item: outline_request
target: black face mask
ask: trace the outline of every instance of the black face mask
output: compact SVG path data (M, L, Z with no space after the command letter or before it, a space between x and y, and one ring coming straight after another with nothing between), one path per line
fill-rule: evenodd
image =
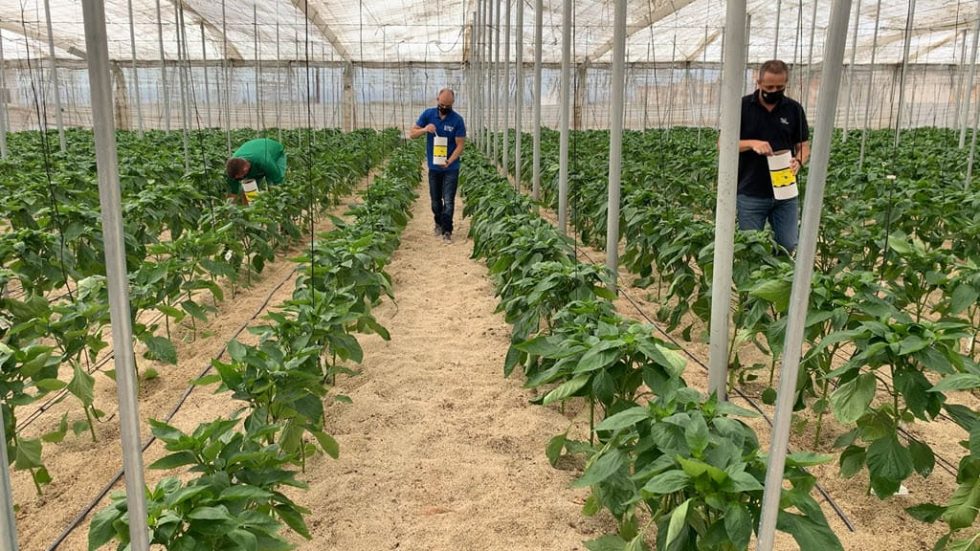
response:
M769 92L760 89L762 100L769 105L775 105L785 97L785 90L780 90Z
M444 116L447 115L452 112L452 107L450 107L438 106L437 108L440 114Z

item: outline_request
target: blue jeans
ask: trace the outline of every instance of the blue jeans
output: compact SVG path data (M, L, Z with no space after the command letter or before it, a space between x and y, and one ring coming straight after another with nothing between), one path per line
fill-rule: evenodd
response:
M773 230L776 242L791 253L795 250L798 242L798 197L786 200L780 200L737 194L737 217L740 230L763 230L767 219Z
M428 174L431 205L435 224L440 227L445 234L453 234L453 223L454 207L459 171L439 172L430 170Z

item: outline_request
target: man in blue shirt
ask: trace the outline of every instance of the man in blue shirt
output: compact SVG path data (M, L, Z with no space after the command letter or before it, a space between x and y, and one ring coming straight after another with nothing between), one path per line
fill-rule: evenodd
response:
M464 147L466 132L463 118L452 109L455 97L453 90L444 87L437 96L437 105L422 112L419 118L409 133L410 139L426 135L429 185L430 196L435 225L434 233L448 243L452 241L454 207L461 157Z

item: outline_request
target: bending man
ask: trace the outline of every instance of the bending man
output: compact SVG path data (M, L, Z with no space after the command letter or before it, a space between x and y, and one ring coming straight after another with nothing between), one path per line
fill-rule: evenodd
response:
M228 188L228 197L244 204L248 202L243 193L242 182L248 180L254 180L257 185L263 178L270 184L279 184L283 182L286 169L286 156L283 144L271 139L261 138L247 141L236 150L226 164L226 172Z

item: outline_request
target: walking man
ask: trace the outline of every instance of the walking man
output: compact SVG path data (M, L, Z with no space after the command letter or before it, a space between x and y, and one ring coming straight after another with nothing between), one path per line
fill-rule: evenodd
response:
M782 183L773 181L767 158L780 151L789 150L792 154L790 168L794 176L807 161L810 154L808 123L802 105L785 96L789 69L782 60L769 60L760 67L756 91L742 98L738 172L737 215L740 230L763 230L768 219L778 244L791 253L795 250L798 240L798 197L779 199L774 195L774 187Z
M454 206L459 174L460 160L464 147L466 132L463 118L453 110L455 95L452 89L444 88L437 95L436 107L424 110L409 133L410 139L426 135L429 189L434 222L434 233L448 243L452 242Z

